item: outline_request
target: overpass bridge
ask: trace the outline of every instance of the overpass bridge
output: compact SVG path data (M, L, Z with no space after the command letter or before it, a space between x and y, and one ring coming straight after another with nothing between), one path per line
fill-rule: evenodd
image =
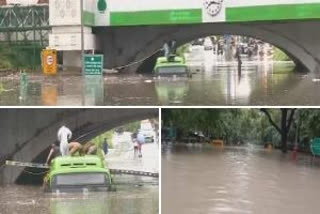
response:
M106 131L132 121L141 120L153 117L158 117L158 109L147 109L59 109L4 109L0 110L0 134L1 138L0 163L0 183L12 183L18 180L24 169L25 168L4 167L5 160L12 160L26 162L34 162L43 163L48 155L50 144L57 142L57 130L64 124L72 130L73 134L73 140L84 143Z
M138 0L85 0L83 15L85 27L85 47L87 51L94 50L105 55L105 66L110 68L136 61L150 55L161 48L164 42L173 39L180 45L203 36L224 34L243 35L257 38L275 45L287 53L298 64L311 71L319 70L320 60L320 46L316 45L320 43L319 21L320 17L320 0L225 0ZM81 38L80 29L81 19L80 2L74 2L70 5L70 1L50 0L49 6L50 16L50 23L52 30L49 39L50 46L63 51L64 63L71 66L80 65L80 43Z

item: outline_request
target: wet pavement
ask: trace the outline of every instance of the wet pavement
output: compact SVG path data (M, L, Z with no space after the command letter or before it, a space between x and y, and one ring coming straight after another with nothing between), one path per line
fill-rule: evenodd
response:
M159 213L159 182L158 178L127 175L116 175L113 180L116 185L116 191L101 193L103 192L76 193L59 193L61 194L46 193L38 186L24 186L20 185L0 186L0 214L27 214L31 213L40 214L83 214L92 213L96 214L115 213L150 214L155 214ZM143 146L143 158L137 158L133 157L133 151L124 151L122 147L117 151L111 149L109 154L106 159L109 167L113 168L128 169L155 172L159 172L159 153L158 144L147 144Z
M156 143L147 143L142 145L142 157L138 157L138 156L134 154L133 146L132 142L128 142L128 145L124 146L120 148L110 149L109 153L106 157L106 162L110 168L119 169L128 169L132 170L150 172L159 173L159 145Z
M160 78L154 77L150 74L110 74L103 77L93 76L82 77L76 74L70 74L66 71L54 77L45 77L40 74L29 74L28 81L22 82L19 75L13 75L0 78L0 105L58 105L62 106L67 105L75 106L82 105L96 105L100 106L109 105L205 105L298 105L320 105L320 94L316 93L320 88L320 82L314 79L317 74L292 72L292 63L265 61L261 60L249 61L243 59L243 63L241 76L238 76L237 65L234 61L228 62L211 54L206 54L204 61L188 62L193 73L193 78L174 77L168 78Z
M271 213L292 214L308 213L313 214L318 213L318 209L320 184L319 180L320 176L320 159L312 157L308 155L299 154L297 160L293 160L290 153L284 155L279 151L275 150L271 152L259 147L226 147L223 149L215 149L209 146L204 147L196 144L192 146L179 145L181 146L164 146L162 153L162 213L165 214L173 213L196 214L208 213L212 214L219 213L235 213L239 214L244 213L254 213L267 214Z

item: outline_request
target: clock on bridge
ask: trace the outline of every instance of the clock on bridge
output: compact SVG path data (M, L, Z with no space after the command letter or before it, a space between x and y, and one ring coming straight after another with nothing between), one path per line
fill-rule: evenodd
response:
M223 0L205 0L204 3L204 7L208 14L213 17L217 15L218 15L222 8L222 6Z

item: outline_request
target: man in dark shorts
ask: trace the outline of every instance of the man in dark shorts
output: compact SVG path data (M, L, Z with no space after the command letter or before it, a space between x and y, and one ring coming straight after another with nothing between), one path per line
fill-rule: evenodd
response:
M58 156L61 156L60 149L58 145L56 144L51 144L51 148L48 156L46 162L47 165L50 164L53 159Z

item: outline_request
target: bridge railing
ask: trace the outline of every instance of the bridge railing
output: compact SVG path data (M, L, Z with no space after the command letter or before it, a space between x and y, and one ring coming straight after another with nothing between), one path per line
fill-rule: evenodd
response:
M40 5L23 6L17 5L0 7L0 42L2 43L25 44L37 44L41 46L47 46L49 33L51 29L49 25L49 8L48 4L42 4Z

